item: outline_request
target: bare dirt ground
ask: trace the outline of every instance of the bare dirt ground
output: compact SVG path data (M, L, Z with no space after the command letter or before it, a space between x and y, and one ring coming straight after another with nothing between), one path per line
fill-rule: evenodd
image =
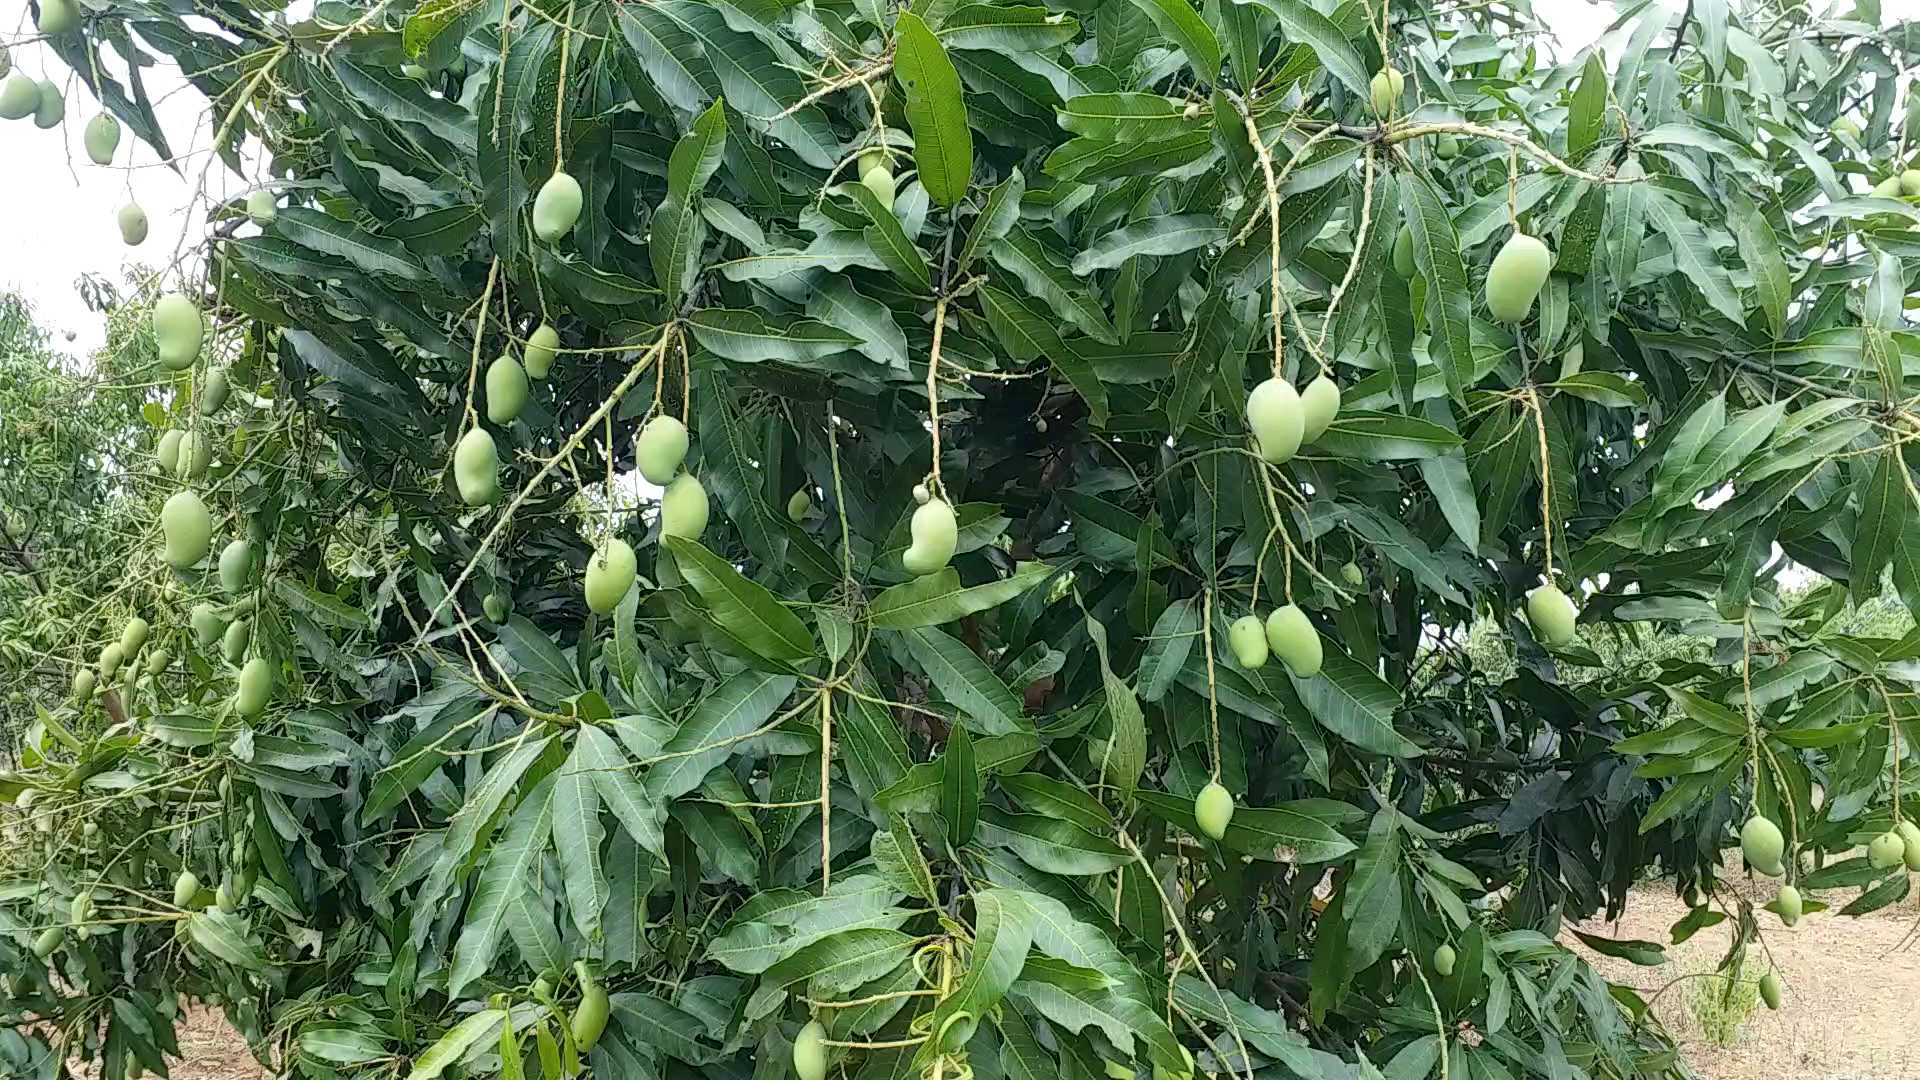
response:
M1920 1000L1920 949L1899 946L1915 924L1914 904L1907 901L1859 919L1825 912L1806 916L1791 930L1766 911L1759 915L1768 952L1779 970L1784 992L1781 1010L1773 1013L1756 1004L1731 1047L1719 1047L1707 1039L1687 1007L1688 985L1677 986L1659 1000L1655 1010L1682 1044L1687 1061L1699 1076L1713 1080L1920 1080L1920 1044L1912 1027ZM1668 963L1654 969L1588 953L1606 977L1650 995L1679 975L1713 970L1730 941L1729 922L1702 931L1680 946L1668 946ZM1591 922L1580 927L1583 932L1614 938L1669 942L1671 925L1687 910L1668 883L1637 889L1620 923ZM1834 891L1821 897L1837 909L1852 897ZM1766 969L1757 967L1749 951L1749 978Z
M1755 1005L1731 1047L1719 1047L1706 1038L1688 1007L1688 986L1677 986L1658 1001L1657 1012L1681 1042L1687 1061L1700 1077L1713 1080L1920 1080L1920 1042L1912 1028L1920 1001L1920 948L1898 948L1915 922L1912 903L1905 903L1860 919L1824 913L1805 916L1794 929L1783 928L1772 914L1761 912L1767 948L1781 973L1785 1002L1777 1013ZM258 1080L265 1075L219 1013L193 1012L179 1034L183 1057L172 1073L175 1080ZM1653 969L1589 953L1589 958L1608 977L1650 995L1680 975L1713 970L1729 941L1727 923L1702 931L1680 946L1668 948L1668 963ZM1583 932L1614 938L1669 942L1671 925L1686 909L1665 883L1638 888L1620 923L1590 922L1579 927ZM1838 908L1851 895L1829 894L1822 898Z

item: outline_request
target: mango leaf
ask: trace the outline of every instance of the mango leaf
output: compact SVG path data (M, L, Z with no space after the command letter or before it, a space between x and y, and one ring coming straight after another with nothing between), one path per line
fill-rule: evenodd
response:
M731 564L713 554L696 540L671 536L664 539L665 546L671 551L682 574L703 600L712 616L732 637L766 659L788 662L814 657L819 650L804 622L763 586L742 576Z
M959 77L943 47L921 18L912 12L904 12L896 18L894 72L906 92L906 116L915 139L915 157L921 183L936 203L950 208L960 200L970 182L973 164L972 136Z

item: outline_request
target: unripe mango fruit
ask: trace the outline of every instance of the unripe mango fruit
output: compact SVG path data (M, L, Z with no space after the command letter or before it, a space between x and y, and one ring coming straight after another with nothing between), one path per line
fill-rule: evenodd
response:
M1493 318L1501 322L1518 323L1526 319L1552 267L1553 256L1546 244L1537 238L1516 230L1496 255L1489 269L1485 289L1487 307Z
M57 86L50 81L42 79L38 84L38 100L34 115L34 122L40 129L50 129L59 125L64 117L64 98Z
M1457 958L1455 950L1449 945L1443 943L1435 949L1432 959L1432 966L1436 973L1443 977L1451 976L1455 968Z
M43 931L35 940L32 946L32 951L37 958L44 961L57 951L65 938L66 930L65 926L53 926Z
M904 569L917 576L931 574L948 565L957 547L957 518L949 504L944 499L932 498L914 511L910 524L911 542L902 557Z
M651 483L664 486L671 482L686 458L689 442L687 429L679 419L664 414L656 416L644 425L636 441L635 452L636 465L643 477Z
M490 364L486 373L487 416L490 421L500 425L509 424L518 416L526 404L529 389L526 373L519 363L510 355L503 354Z
M220 639L226 628L226 621L215 606L210 603L203 602L195 605L190 614L190 624L196 645L202 649L209 648Z
M1299 396L1291 384L1280 378L1270 377L1257 385L1250 395L1247 404L1247 421L1256 441L1258 451L1265 460L1277 464L1290 460L1298 450L1304 435L1304 416Z
M111 165L120 138L121 130L117 119L107 112L100 112L88 121L83 130L83 146L90 160L99 165Z
M496 591L487 595L483 600L483 612L488 620L497 623L504 622L510 612L510 603L504 592Z
M1770 970L1759 980L1758 989L1759 995L1769 1010L1778 1010L1781 1004L1781 986L1776 972Z
M593 613L605 615L612 612L632 587L636 576L636 556L630 545L618 538L610 538L589 558L584 579L584 594L588 606Z
M1872 196L1888 198L1901 198L1903 191L1900 175L1891 175L1874 185L1871 191Z
M147 641L150 631L150 623L140 616L132 616L123 628L119 641L125 655L131 656L137 653Z
M1780 865L1785 852L1785 839L1777 825L1764 816L1756 813L1743 826L1740 833L1742 853L1747 865L1763 873L1773 874Z
M1898 832L1890 830L1873 838L1868 845L1868 859L1871 866L1876 869L1887 869L1903 863L1905 853L1905 842Z
M242 667L238 675L234 700L236 710L242 717L254 718L263 712L270 698L273 687L273 675L267 659L257 656L248 660Z
M72 694L75 699L83 703L91 698L96 682L94 672L88 668L79 668L75 673L72 682Z
M1555 647L1566 645L1574 639L1578 610L1568 596L1551 583L1536 588L1528 594L1526 603L1528 619L1536 637L1544 644Z
M7 77L4 85L0 85L0 119L20 119L31 115L37 110L39 102L39 87L35 81L21 72L16 71Z
M180 453L180 448L184 433L178 430L169 430L161 434L156 447L156 462L166 473L171 474L177 469Z
M1300 608L1288 603L1272 612L1266 622L1265 633L1271 651L1282 660L1292 675L1298 678L1310 678L1318 674L1323 664L1324 654L1322 642L1310 620Z
M211 540L212 524L208 509L197 494L189 490L182 490L169 497L161 511L164 556L167 562L178 570L196 564L205 557Z
M79 27L80 13L77 0L40 0L39 15L36 24L41 33L50 35L64 33Z
M1234 812L1234 802L1230 793L1216 780L1204 786L1195 799L1194 812L1197 826L1203 834L1216 841L1223 838Z
M1920 195L1920 169L1913 169L1909 168L1900 174L1900 187L1903 195L1912 196Z
M150 653L146 665L146 672L151 675L157 675L166 669L172 658L171 651L163 647L158 647Z
M804 521L811 508L811 497L807 488L803 487L795 490L789 498L786 509L790 520L797 523Z
M801 1029L793 1044L793 1063L794 1073L798 1080L825 1080L828 1068L828 1049L824 1044L826 1033L824 1027L817 1021L811 1021Z
M1324 373L1311 381L1300 395L1302 418L1302 444L1313 444L1328 428L1338 414L1341 404L1341 392L1337 383Z
M246 591L251 583L253 564L253 554L251 545L247 539L235 539L225 546L218 560L218 576L222 589L230 595L238 595Z
M1909 820L1902 820L1894 829L1901 836L1903 843L1903 859L1908 870L1920 871L1920 826Z
M1349 585L1357 587L1364 584L1364 575L1356 563L1349 561L1341 566L1341 574L1344 581Z
M546 378L557 353L559 342L557 329L543 322L529 337L525 345L523 356L525 373L533 380L542 380Z
M196 397L196 408L201 416L212 416L222 408L229 395L230 389L229 376L224 368L217 368L208 373Z
M190 906L198 896L201 886L199 879L191 870L183 869L176 877L173 889L172 900L174 906L182 908Z
M273 192L258 188L248 194L245 205L247 215L253 223L264 228L277 218L277 208Z
M896 179L890 169L883 165L862 173L860 182L873 194L882 207L891 210L897 190Z
M605 989L594 979L584 962L576 962L575 967L582 989L582 997L570 1020L570 1034L577 1050L582 1054L592 1049L604 1032L610 1012L610 1002Z
M174 292L163 295L156 303L151 316L152 329L160 361L168 370L181 370L190 366L198 356L204 335L204 326L200 310L194 302L182 293Z
M185 481L198 479L206 473L212 458L212 443L210 437L203 431L194 430L185 432L179 444L175 472L176 477Z
M249 619L239 618L228 625L222 637L222 655L228 664L239 665L243 660L250 641L251 628Z
M1402 224L1396 235L1391 254L1391 260L1394 271L1403 279L1411 279L1418 270L1413 249L1413 239L1410 227Z
M1370 96L1374 111L1382 117L1390 116L1404 88L1404 75L1391 65L1383 68L1374 75L1370 83Z
M662 536L677 536L697 541L703 533L709 519L708 497L703 485L690 473L683 473L666 486L661 499L660 531Z
M149 234L149 222L144 210L136 203L131 202L119 208L115 217L124 244L128 246L137 246L143 243Z
M1442 133L1436 137L1434 148L1436 157L1444 161L1454 159L1458 155L1460 147L1458 138L1453 133Z
M542 240L553 241L572 231L582 209L583 195L580 185L571 175L561 170L557 171L543 184L536 196L532 212L533 228Z
M1269 645L1260 620L1257 616L1249 614L1239 618L1230 626L1228 638L1230 648L1240 666L1248 670L1257 670L1265 666L1268 661L1270 653Z
M1774 903L1775 910L1784 926L1791 927L1797 923L1803 912L1803 902L1798 889L1791 885L1784 884L1779 887Z
M98 658L98 670L100 681L109 682L118 671L125 658L125 649L117 642L112 642L102 649Z
M457 491L464 502L472 507L491 503L498 496L498 458L493 437L483 428L475 427L464 435L456 446L453 464Z

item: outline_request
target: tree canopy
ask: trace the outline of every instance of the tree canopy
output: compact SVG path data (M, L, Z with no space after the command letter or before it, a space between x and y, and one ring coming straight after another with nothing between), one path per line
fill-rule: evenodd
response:
M0 115L74 125L95 162L249 176L245 193L206 201L172 263L138 281L114 363L149 387L136 455L69 471L128 500L126 535L60 565L69 639L0 655L40 674L1 813L0 1074L57 1077L64 1057L96 1058L108 1080L164 1070L183 997L215 1003L275 1069L299 1077L1007 1077L1665 1077L1684 1071L1650 1006L1561 944L1568 923L1619 910L1643 876L1668 874L1691 905L1673 938L1724 925L1729 970L1765 971L1764 934L1849 888L1853 915L1905 899L1920 853L1911 795L1920 632L1893 640L1845 613L1887 589L1920 603L1920 497L1909 461L1920 347L1904 316L1920 212L1906 80L1920 37L1874 5L1626 4L1603 44L1563 55L1525 5L1314 0L918 0L587 0L152 4L128 0L36 0L0 94ZM165 57L208 99L203 132L162 131L145 80ZM1616 642L1676 631L1711 643L1703 653L1623 653ZM70 542L47 530L4 552L9 574ZM1662 944L1578 936L1599 952L1658 964ZM1749 873L1782 879L1764 910L1731 883ZM44 53L66 67L65 89L19 70Z

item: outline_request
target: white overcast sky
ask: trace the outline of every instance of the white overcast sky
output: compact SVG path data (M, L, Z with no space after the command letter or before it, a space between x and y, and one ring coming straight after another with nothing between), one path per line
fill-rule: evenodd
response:
M141 262L153 267L171 262L177 245L190 227L197 237L204 228L204 202L190 223L187 209L208 156L196 155L180 174L157 165L154 151L125 134L113 168L93 166L80 147L80 130L99 107L56 58L36 44L13 50L15 67L69 87L65 126L42 131L30 120L0 121L0 204L6 215L4 242L0 242L0 286L19 290L34 304L44 325L72 339L71 349L82 354L102 342L101 320L86 310L74 286L82 273L94 271L120 284L125 266ZM204 145L210 134L204 99L168 68L148 72L146 82L176 155ZM1556 33L1564 55L1597 40L1614 16L1613 5L1582 0L1534 0L1535 9ZM128 249L120 240L114 215L132 196L150 216L150 236L142 247ZM0 0L0 24L10 41L32 31L25 0ZM208 193L217 199L245 192L251 183L219 165L206 173ZM1920 0L1885 0L1889 19L1920 11Z

